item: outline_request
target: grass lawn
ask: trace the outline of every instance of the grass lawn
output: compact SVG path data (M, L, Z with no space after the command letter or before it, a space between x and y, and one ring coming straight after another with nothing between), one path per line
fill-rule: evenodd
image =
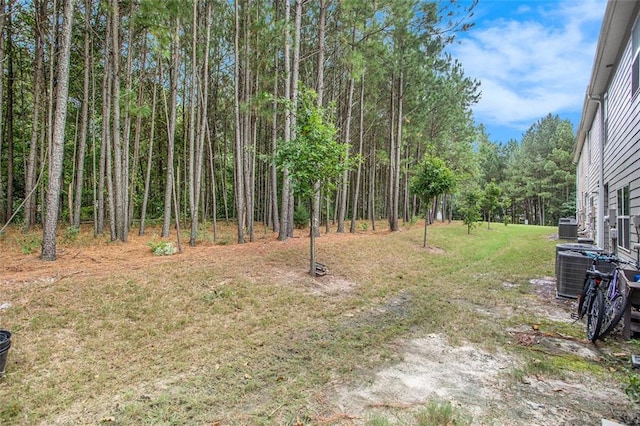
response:
M0 379L0 424L318 424L334 415L330 404L325 404L327 385L351 381L357 373L399 360L389 343L401 339L443 332L451 343L472 342L489 351L505 348L512 337L505 329L537 323L547 332L584 339L584 326L556 322L527 307L523 300L532 299L530 279L553 276L557 228L497 224L478 226L469 236L461 223L430 225L427 249L422 247L422 227L420 223L396 233L362 230L356 234L329 234L317 239L318 261L328 265L329 275L313 279L308 274L308 239L303 233L283 243L269 233L257 232L256 243L217 245L206 237L194 248L186 246L182 254L155 257L147 243L160 240L151 228L145 237L132 236L128 243L111 243L84 230L60 244L58 261L45 263L28 249L40 234L23 235L17 228L0 237L0 302L10 306L0 311L0 328L13 331L5 378ZM540 368L540 375L585 370L583 363L563 362ZM535 359L535 352L512 346L513 350ZM587 369L597 375L608 367L595 364ZM226 240L232 239L233 229L228 226Z

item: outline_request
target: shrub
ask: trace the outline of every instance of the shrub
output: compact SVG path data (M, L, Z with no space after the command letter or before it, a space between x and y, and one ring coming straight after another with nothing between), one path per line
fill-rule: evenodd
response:
M630 399L631 400L636 403L640 402L640 375L634 375L629 376L629 385L625 388L625 392Z
M149 242L148 244L151 248L153 254L157 256L161 256L172 255L176 253L176 249L173 243L161 241L157 243Z
M68 243L76 241L80 232L80 228L78 227L70 226L66 228L65 233L63 240L64 242Z
M443 403L439 402L431 401L425 410L417 414L418 425L466 425L471 424L471 420L462 415L459 410L455 408L448 402Z
M293 216L293 220L294 224L297 229L303 229L307 227L309 223L310 217L309 213L305 205L301 203L295 210Z
M23 254L30 254L37 250L37 248L41 245L41 241L36 237L34 236L30 236L32 237L26 237L21 243L21 250Z

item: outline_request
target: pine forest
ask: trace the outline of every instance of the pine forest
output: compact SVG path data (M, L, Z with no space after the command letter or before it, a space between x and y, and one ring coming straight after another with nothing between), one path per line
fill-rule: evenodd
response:
M215 234L219 220L237 224L237 243L255 241L257 226L269 228L283 241L292 235L295 215L308 210L312 232L354 232L359 220L374 228L380 221L392 231L416 217L513 223L556 224L560 217L575 214L575 167L570 163L574 136L572 123L551 114L532 124L520 141L494 142L474 119L472 108L482 96L482 87L447 50L462 34L473 30L475 0L0 0L0 230L7 225L43 229L41 259L55 260L57 229L91 223L95 234L126 242L131 231L142 235L150 223L161 225L163 238L178 229L189 230L189 244L196 245L203 227ZM423 198L410 183L427 158L435 158L452 172L455 182L442 193ZM317 173L311 176L288 147L310 141L335 141L336 145L311 145L308 158L317 157ZM312 190L302 191L300 184L306 178Z

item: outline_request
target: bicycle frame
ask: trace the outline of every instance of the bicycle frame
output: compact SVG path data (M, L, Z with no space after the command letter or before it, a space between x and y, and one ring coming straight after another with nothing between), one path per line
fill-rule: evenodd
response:
M630 264L637 268L637 264L621 259L614 255L603 255L590 252L579 252L593 260L592 264L586 273L585 282L578 307L578 317L582 318L587 313L587 337L593 342L611 332L616 326L622 317L627 303L627 293L619 288L620 284L621 265ZM596 264L598 260L610 263L615 266L611 273L603 273L597 270Z

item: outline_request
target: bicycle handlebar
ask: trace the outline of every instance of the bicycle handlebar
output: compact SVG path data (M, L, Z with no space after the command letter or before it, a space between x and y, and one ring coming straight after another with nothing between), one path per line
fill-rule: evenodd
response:
M581 254L590 258L595 261L602 261L619 265L619 264L623 264L630 265L636 268L636 269L640 269L640 265L635 262L625 260L620 258L613 253L603 254L591 251L571 250Z

